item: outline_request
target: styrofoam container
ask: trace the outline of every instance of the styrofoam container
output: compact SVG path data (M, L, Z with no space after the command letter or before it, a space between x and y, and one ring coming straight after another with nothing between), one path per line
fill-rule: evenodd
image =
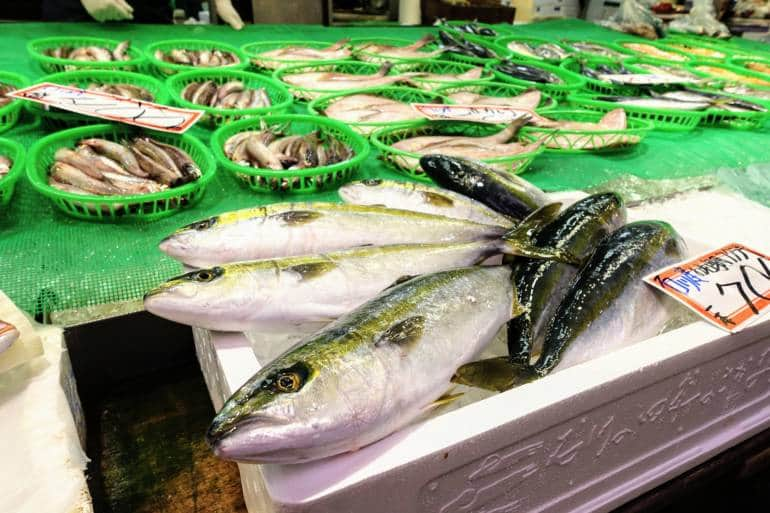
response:
M476 396L484 398L432 416L356 452L300 465L239 464L246 502L250 513L272 512L353 513L484 513L608 511L668 480L770 426L770 321L760 321L733 336L701 320L553 374L501 394ZM739 241L759 250L770 250L770 234L750 227L767 226L770 210L729 193L709 191L686 194L667 202L642 205L628 214L631 219L654 218L670 221L691 242L713 247ZM272 356L301 336L301 331L290 336L224 333L194 329L196 349L213 402L216 408Z

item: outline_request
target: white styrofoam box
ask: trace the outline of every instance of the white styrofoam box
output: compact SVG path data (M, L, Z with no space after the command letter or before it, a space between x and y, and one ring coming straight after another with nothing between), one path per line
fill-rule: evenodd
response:
M376 513L554 512L607 511L697 465L721 451L770 426L770 321L760 322L733 336L701 321L544 377L537 381L426 419L356 452L301 465L239 465L249 512ZM770 248L770 233L752 228L770 222L770 210L735 195L709 191L683 195L662 203L646 204L630 212L631 219L659 218L670 222L691 239L713 246L736 241L764 250ZM219 409L226 398L262 365L245 335L214 333L195 329L196 348L215 407Z

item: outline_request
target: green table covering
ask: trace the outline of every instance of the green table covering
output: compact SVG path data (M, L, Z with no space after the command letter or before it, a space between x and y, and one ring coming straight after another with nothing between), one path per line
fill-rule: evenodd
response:
M23 309L35 315L74 310L91 311L101 305L137 301L150 288L181 271L181 265L160 253L156 245L162 237L182 225L224 211L278 201L338 199L334 192L309 196L255 195L222 170L197 206L163 220L147 224L132 223L100 224L71 219L52 207L22 179L10 206L0 212L0 287ZM631 152L602 155L540 155L523 177L549 191L591 187L626 173L643 178L680 178L712 173L721 167L743 167L751 163L769 160L770 131L741 131L721 129L700 129L689 133L651 133L643 145ZM348 27L329 27L298 25L251 25L238 33L224 26L166 26L123 24L12 23L0 25L0 70L13 71L35 80L44 74L27 55L25 45L30 40L43 37L83 35L129 40L143 48L158 40L180 38L214 39L237 45L263 40L312 40L335 41L343 38L389 36L416 40L434 27L406 28L394 26ZM514 32L553 40L581 38L610 41L622 35L579 20L560 20L515 27ZM18 127L0 136L16 140L28 147L45 132L27 116ZM401 177L386 169L374 153L362 168L359 178L376 176L395 178ZM192 133L207 141L210 133L197 129ZM756 43L738 41L745 48L762 48Z

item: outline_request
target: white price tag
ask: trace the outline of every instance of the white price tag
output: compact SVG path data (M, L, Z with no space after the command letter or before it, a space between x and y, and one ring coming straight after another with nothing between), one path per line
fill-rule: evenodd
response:
M733 243L686 261L681 262L655 272L644 278L645 282L668 294L695 311L710 322L723 329L733 333L738 332L767 312L770 301L770 257L738 243Z
M487 105L460 105L428 104L414 103L410 105L419 113L430 120L451 120L475 122L493 124L506 124L526 116L534 117L534 113L528 110L505 106Z
M184 109L131 99L107 93L92 91L50 83L41 83L9 93L8 96L36 102L51 107L103 119L171 133L185 133L204 113L198 110Z

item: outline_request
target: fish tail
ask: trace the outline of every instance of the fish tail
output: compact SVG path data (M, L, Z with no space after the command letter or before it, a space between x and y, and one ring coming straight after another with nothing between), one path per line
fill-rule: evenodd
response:
M537 379L539 375L531 365L513 362L509 357L497 357L477 361L466 364L459 368L451 379L453 383L480 388L487 390L502 392Z

